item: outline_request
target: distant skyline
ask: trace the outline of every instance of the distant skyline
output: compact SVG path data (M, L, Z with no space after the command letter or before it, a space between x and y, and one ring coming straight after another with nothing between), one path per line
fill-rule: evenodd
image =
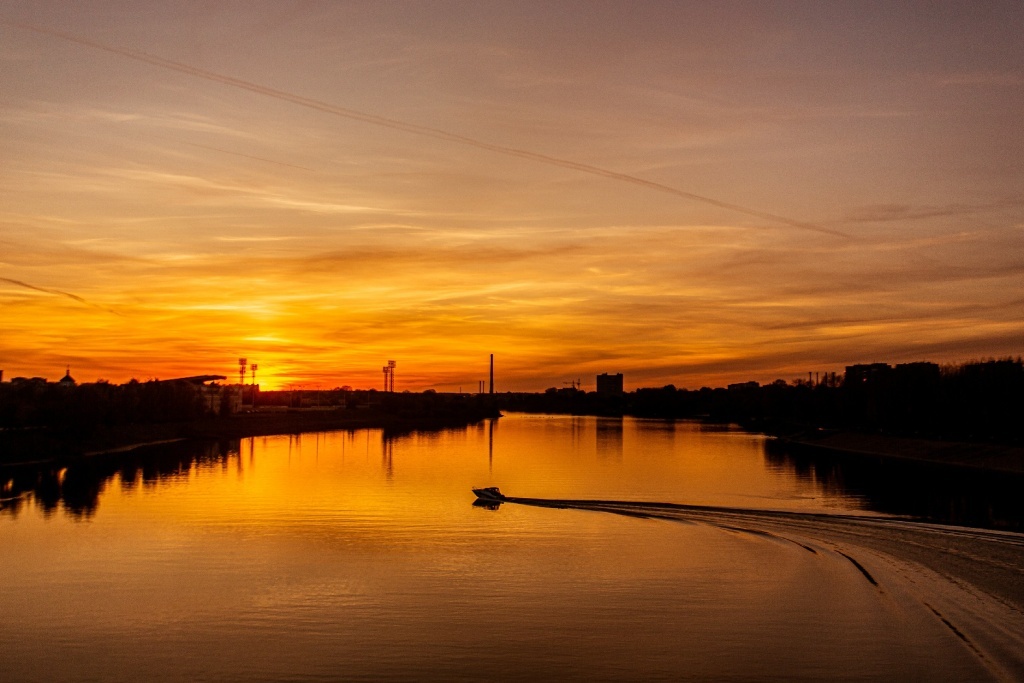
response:
M625 374L626 389L672 383L687 388L800 377L862 362L959 361L1024 353L1024 6L1017 2L776 3L600 2L81 2L0 0L0 365L5 377L41 375L59 380L68 364L78 381L236 373L238 356L257 362L262 386L381 386L386 360L397 359L396 389L475 390L495 353L495 390L538 390L605 372Z

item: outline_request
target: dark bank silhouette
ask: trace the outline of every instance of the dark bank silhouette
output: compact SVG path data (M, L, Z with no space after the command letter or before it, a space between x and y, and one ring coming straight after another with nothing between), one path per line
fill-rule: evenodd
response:
M828 372L823 379L791 382L780 380L762 386L755 382L734 384L726 388L679 389L672 385L659 388L642 388L627 394L584 392L575 388L549 389L542 394L505 394L500 397L499 408L518 411L616 416L626 415L663 419L698 418L739 423L743 426L783 436L823 428L955 441L982 442L1024 447L1024 363L1020 357L944 366L928 363L851 365L843 376Z
M356 391L348 389L261 392L255 384L244 387L205 384L206 376L178 380L137 382L117 386L103 382L83 385L48 383L43 380L23 380L0 384L0 462L47 459L125 447L134 444L189 438L215 439L363 427L380 427L392 430L426 429L459 426L498 416L493 397L477 395Z
M0 384L0 428L32 428L51 427L78 428L104 424L156 423L196 419L210 412L201 393L186 381L153 381L141 382L134 380L122 385L115 385L105 382L77 385L73 382L48 383L39 379L21 380L17 377L13 382Z

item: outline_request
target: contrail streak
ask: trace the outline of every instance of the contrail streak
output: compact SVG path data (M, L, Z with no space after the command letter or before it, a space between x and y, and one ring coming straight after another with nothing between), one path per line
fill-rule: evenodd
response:
M0 282L4 282L28 289L52 295L65 297L73 300L86 306L99 309L117 315L123 315L114 310L92 303L77 295L68 292L40 287L23 281L4 277L0 277Z
M245 90L337 116L395 130L460 144L509 156L516 157L636 185L698 202L801 229L840 237L849 238L848 234L836 230L700 195L628 174L570 160L521 149L499 145L442 130L333 105L325 102L209 71L132 49L112 46L51 29L7 20L0 21L9 25L125 57L152 65Z

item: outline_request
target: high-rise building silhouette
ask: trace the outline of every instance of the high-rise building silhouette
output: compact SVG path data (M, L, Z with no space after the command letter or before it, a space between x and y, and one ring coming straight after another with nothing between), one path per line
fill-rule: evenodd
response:
M619 393L623 393L624 389L624 383L622 373L611 375L606 372L596 376L596 389L598 393L602 394Z

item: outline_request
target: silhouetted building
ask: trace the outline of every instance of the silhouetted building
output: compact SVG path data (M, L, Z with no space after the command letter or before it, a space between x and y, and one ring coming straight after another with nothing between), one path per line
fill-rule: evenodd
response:
M227 376L219 375L201 375L197 376L193 376L180 378L175 378L159 381L168 382L179 382L194 385L202 385L208 382L221 380L225 380Z
M871 364L859 364L846 367L844 382L847 386L858 384L871 384L888 378L892 370L891 366L886 363L873 363Z
M46 379L42 377L30 377L32 378L18 376L20 377L14 377L10 380L12 385L22 387L30 385L41 386L45 386L47 383Z
M76 379L75 381L70 374L70 369L68 365L65 376L57 382L62 386L72 387L77 385Z
M167 383L173 383L190 387L202 400L205 412L213 414L232 414L240 411L242 406L242 385L235 385L207 384L207 382L215 382L219 380L225 380L227 376L217 375L201 375L160 381Z
M596 376L596 389L598 393L603 394L623 393L624 389L623 374L619 373L612 375L607 373L603 373Z
M756 381L747 381L749 382L734 383L727 386L728 391L736 391L756 389L760 387L759 383Z
M938 364L930 362L912 362L914 363L897 364L893 370L896 381L902 384L921 385L933 385L938 383L941 378L941 372Z

